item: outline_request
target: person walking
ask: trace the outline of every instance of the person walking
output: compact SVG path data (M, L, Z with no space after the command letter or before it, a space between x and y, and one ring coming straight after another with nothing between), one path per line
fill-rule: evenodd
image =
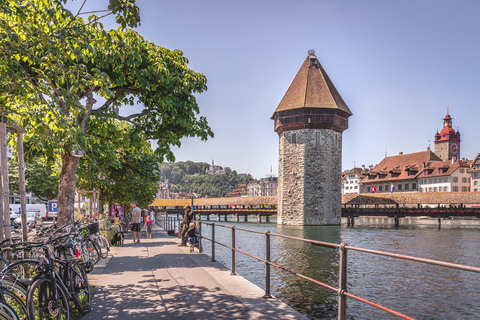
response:
M148 214L145 218L145 227L147 238L147 239L151 239L151 233L153 228L153 224L152 220L151 220L149 215Z
M142 214L141 209L137 207L135 202L131 201L130 206L133 208L132 213L131 228L133 240L133 243L138 243L140 242L140 238L141 224ZM137 241L135 241L135 238L137 238Z
M153 210L151 210L149 214L150 214L150 220L154 223L156 222L155 215Z

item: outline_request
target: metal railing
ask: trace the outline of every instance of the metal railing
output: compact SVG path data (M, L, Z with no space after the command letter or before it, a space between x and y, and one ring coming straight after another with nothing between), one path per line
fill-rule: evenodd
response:
M347 291L347 251L351 250L405 260L461 270L478 273L480 273L480 268L476 267L423 258L368 249L351 246L345 243L337 244L284 235L267 232L257 231L211 223L197 221L199 224L199 251L203 252L202 238L203 239L211 242L211 261L216 262L215 251L215 243L231 250L231 274L235 276L236 272L235 268L236 262L235 252L237 252L262 262L265 264L265 289L264 298L271 298L270 286L271 274L270 266L272 266L287 272L338 293L338 320L346 320L346 307L347 297L351 298L369 305L404 319L415 319L408 316L373 302L352 294ZM318 246L326 248L339 250L339 272L338 287L332 286L275 263L271 261L270 251L271 249L271 237L275 237L305 242ZM252 233L265 235L265 258L258 257L243 251L236 248L235 240L237 230ZM162 216L158 221L165 230L178 230L181 223L180 217ZM231 229L231 243L227 245L216 240L215 235L215 227L219 227ZM210 239L202 235L202 225L212 226Z
M198 221L200 233L199 251L202 252L202 240L206 240L211 242L211 261L215 263L215 244L222 246L231 250L231 274L235 276L235 253L237 252L265 263L265 289L264 298L271 298L270 287L270 267L272 266L338 293L338 319L342 320L346 319L346 307L347 297L354 299L404 319L415 319L408 316L373 302L350 293L347 290L347 254L349 250L384 256L434 265L462 270L471 272L480 273L480 268L435 260L416 257L350 246L345 243L337 244L295 237L267 232L263 232L228 226ZM334 287L322 282L270 261L271 237L283 238L305 242L318 246L326 248L339 250L339 272L338 287ZM235 244L236 230L252 233L261 234L265 235L265 257L258 257L243 251L236 248ZM219 242L215 239L215 227L230 228L232 236L230 245ZM210 239L202 235L201 231L204 224L212 227Z

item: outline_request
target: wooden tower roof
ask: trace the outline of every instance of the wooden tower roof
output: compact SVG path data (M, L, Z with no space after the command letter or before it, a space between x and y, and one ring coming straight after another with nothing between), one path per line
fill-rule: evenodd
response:
M290 86L282 99L275 112L304 108L336 109L344 112L350 117L352 113L340 95L315 55L314 51L310 50L308 55Z

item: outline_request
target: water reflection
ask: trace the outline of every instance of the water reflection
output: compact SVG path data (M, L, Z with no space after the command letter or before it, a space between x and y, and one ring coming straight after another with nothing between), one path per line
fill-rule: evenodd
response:
M417 319L480 319L480 274L434 266L359 252L348 251L348 291L363 298L370 300ZM272 223L267 224L223 222L221 224L230 225L264 232L268 231L286 235L334 243L345 242L352 246L397 253L480 267L480 232L476 229L440 229L433 227L401 227L395 230L392 226L374 227L360 226L352 228L348 227L320 227L278 226ZM294 240L272 237L272 261L288 268L334 287L338 287L338 250L325 248ZM337 297L335 292L294 276L289 273L272 267L272 294L285 301L313 319L337 319ZM236 273L264 288L264 263L237 253ZM399 319L384 312L349 298L347 305L347 318L356 320L371 319ZM263 258L265 254L265 235L237 231L237 248ZM216 259L230 268L230 250L216 246ZM231 229L216 228L216 240L230 243ZM205 242L205 252L211 255L211 245ZM204 230L208 237L212 229L207 227Z
M338 269L339 259L338 250L313 245L307 242L283 238L276 238L275 249L275 254L272 260L276 263L289 269L334 287L338 287ZM273 269L275 279L272 289L274 294L295 308L314 318L321 315L323 319L336 318L337 312L337 296L336 292L314 283L278 269ZM278 233L285 235L334 243L340 243L340 229L336 227L306 227L278 226Z

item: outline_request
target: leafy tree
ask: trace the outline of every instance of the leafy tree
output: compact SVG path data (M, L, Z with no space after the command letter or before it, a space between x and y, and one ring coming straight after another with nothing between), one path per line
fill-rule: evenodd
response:
M20 194L19 184L19 180L18 161L14 158L13 157L8 159L8 169L9 189L9 193L12 194Z
M95 15L90 15L88 23L61 6L67 1L50 0L12 1L0 0L0 37L2 41L0 48L0 102L3 113L18 121L28 131L24 136L26 158L41 155L48 159L61 158L58 197L58 225L72 224L77 168L80 160L70 153L75 149L83 150L87 159L99 167L107 162L109 167L119 166L116 150L123 149L133 152L147 152L144 141L151 139L159 140L155 155L173 161L172 145L180 146L180 138L198 136L203 140L214 136L204 117L197 117L199 110L194 94L206 91L206 77L187 68L188 61L180 50L172 51L145 40L135 31L127 29L105 31ZM117 16L117 20L123 27L134 26L139 22L138 9L133 1L119 0L110 0L109 10ZM116 110L126 105L141 105L141 111L122 116Z
M31 193L42 201L48 201L57 198L58 194L59 176L59 169L58 164L50 164L46 163L39 158L30 163L26 163L25 168L26 191Z
M43 201L47 201L57 198L59 179L58 171L60 169L54 164L47 164L39 158L35 158L31 163L25 163L25 188L27 193L31 193L36 197ZM18 195L20 194L19 181L18 160L15 156L8 159L9 192L9 193Z
M153 153L124 151L117 154L118 165L114 167L110 167L106 173L109 178L104 180L100 180L97 173L92 175L90 170L96 171L95 168L91 168L91 162L87 161L81 161L79 173L78 187L84 190L91 190L94 188L101 191L101 197L102 201L112 204L113 203L126 204L134 200L139 207L147 207L155 198L160 180L160 173L158 165L158 158Z

